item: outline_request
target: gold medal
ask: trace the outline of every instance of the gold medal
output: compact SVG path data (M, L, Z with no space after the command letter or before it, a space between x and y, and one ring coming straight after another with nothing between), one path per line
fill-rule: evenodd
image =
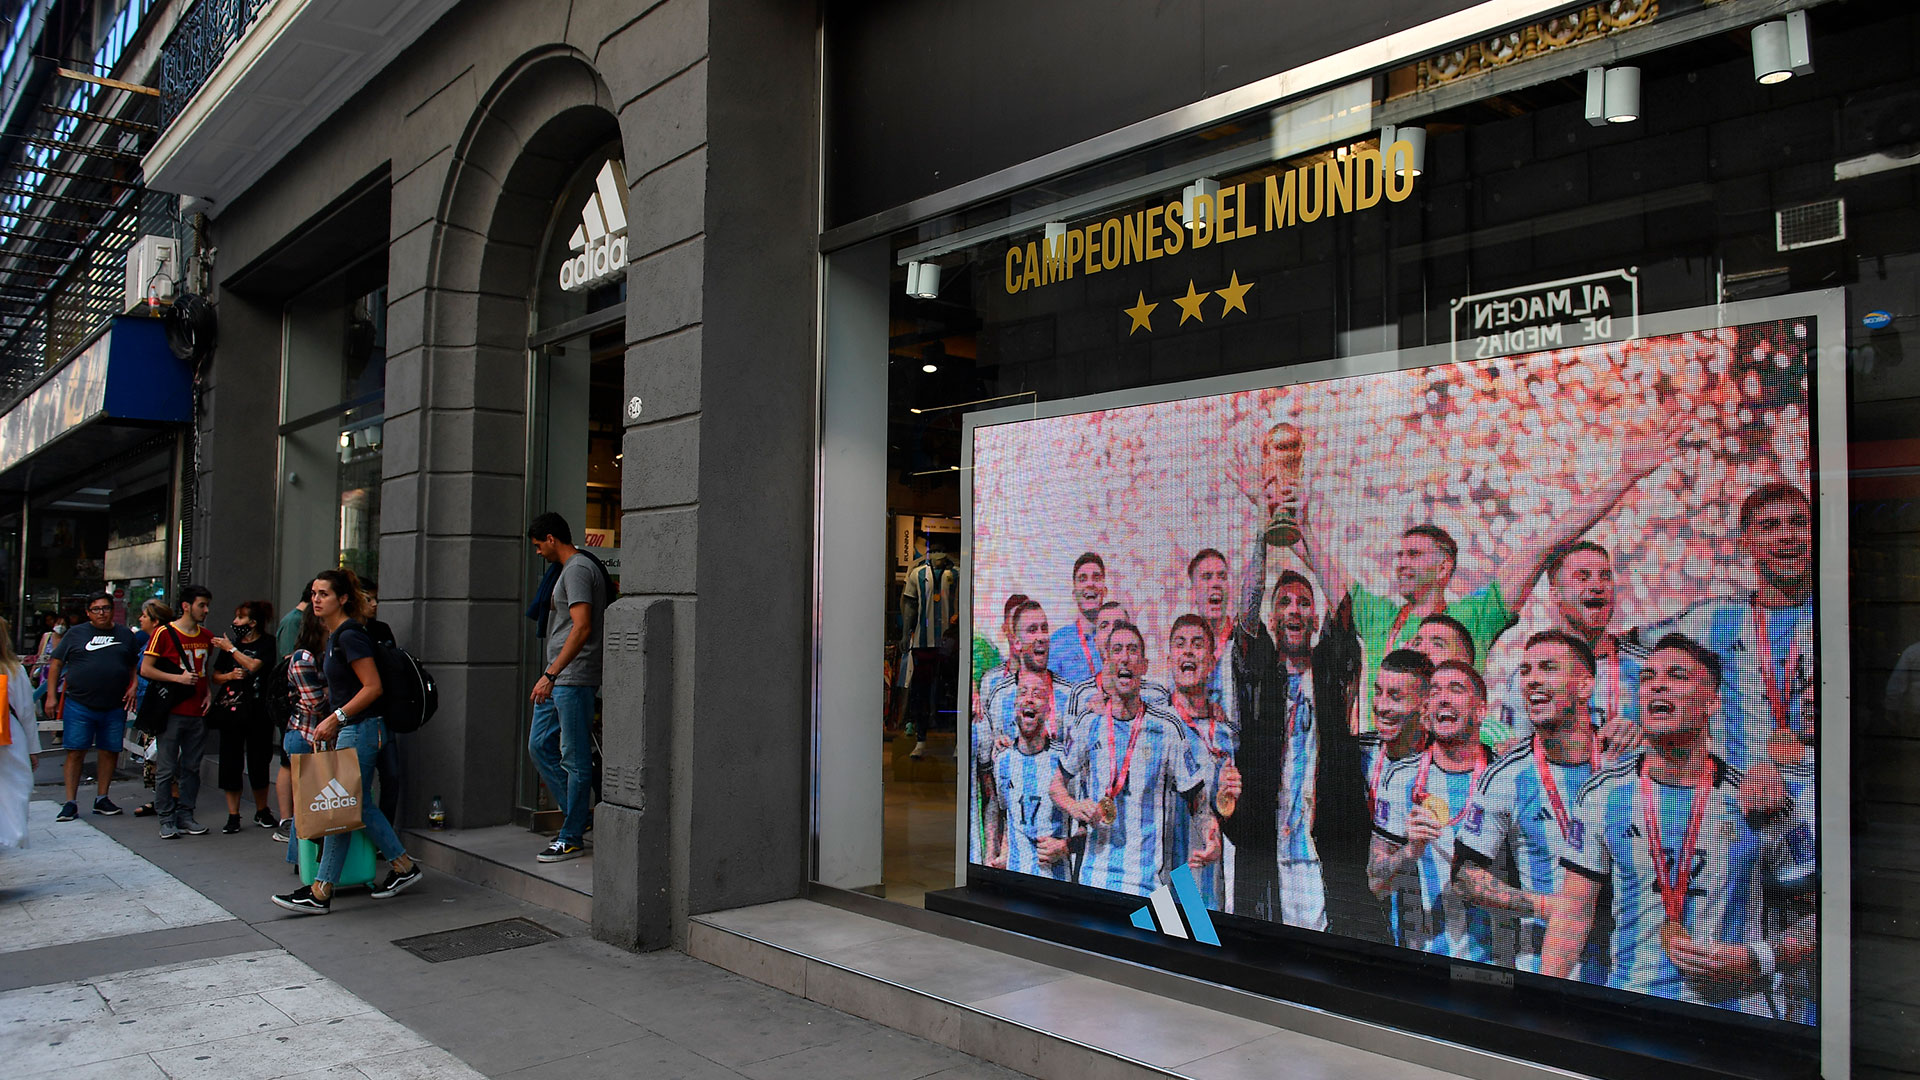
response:
M1110 795L1101 799L1099 805L1099 812L1100 820L1105 824L1112 824L1117 818L1117 808L1114 800Z
M1778 766L1798 765L1805 757L1806 747L1790 729L1775 729L1768 741L1768 757Z
M1422 804L1435 819L1443 825L1449 823L1452 817L1450 804L1443 793L1436 792L1428 795Z
M1660 938L1664 950L1671 956L1677 944L1681 942L1690 942L1691 938L1684 925L1678 921L1668 920L1662 923L1660 930Z

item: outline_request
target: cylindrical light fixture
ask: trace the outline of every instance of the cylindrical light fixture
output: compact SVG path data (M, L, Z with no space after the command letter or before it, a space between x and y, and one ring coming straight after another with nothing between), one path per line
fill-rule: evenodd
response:
M1411 155L1407 163L1407 172L1416 177L1423 174L1425 153L1427 146L1427 132L1424 127L1414 126L1394 129L1394 141L1405 141L1411 146ZM1391 144L1382 147L1383 154L1391 153Z
M1050 248L1062 242L1067 231L1067 225L1063 222L1049 222L1044 225L1043 238L1046 244Z
M906 291L909 296L925 299L933 299L938 297L940 284L940 266L934 263L913 261L908 263Z
M1214 204L1219 192L1219 185L1216 180L1201 178L1183 188L1182 195L1182 219L1188 229L1196 228L1200 220L1208 217L1207 206ZM1203 196L1208 199L1209 203L1202 203L1198 200Z
M1626 123L1638 120L1640 116L1641 94L1640 68L1621 66L1606 69L1604 87L1606 120L1610 123Z
M1806 11L1795 11L1782 18L1757 25L1750 32L1754 78L1762 85L1774 85L1787 81L1796 75L1811 74L1812 67Z

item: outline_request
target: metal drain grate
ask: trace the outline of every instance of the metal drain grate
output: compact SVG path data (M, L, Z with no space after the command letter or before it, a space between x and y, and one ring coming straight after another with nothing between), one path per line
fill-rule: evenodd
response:
M515 918L396 940L391 942L430 963L435 963L499 952L558 939L562 935L523 918Z

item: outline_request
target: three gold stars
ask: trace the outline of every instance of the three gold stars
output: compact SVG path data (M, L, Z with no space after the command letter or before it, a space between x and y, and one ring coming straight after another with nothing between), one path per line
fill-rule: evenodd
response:
M1190 278L1186 295L1172 298L1173 302L1182 312L1177 326L1191 320L1205 322L1205 317L1202 305L1209 297L1217 294L1222 300L1221 317L1236 310L1244 314L1249 312L1245 300L1246 295L1254 286L1254 282L1240 283L1236 270L1231 274L1229 284L1213 291L1199 291L1195 282ZM1128 337L1141 330L1153 331L1151 316L1160 303L1146 301L1143 291L1137 293L1135 305L1121 310L1130 320Z

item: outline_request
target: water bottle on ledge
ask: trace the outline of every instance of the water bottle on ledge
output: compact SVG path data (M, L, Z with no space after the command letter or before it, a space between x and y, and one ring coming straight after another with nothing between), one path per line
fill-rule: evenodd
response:
M441 831L446 828L447 812L442 796L435 795L432 801L428 816L431 831Z

